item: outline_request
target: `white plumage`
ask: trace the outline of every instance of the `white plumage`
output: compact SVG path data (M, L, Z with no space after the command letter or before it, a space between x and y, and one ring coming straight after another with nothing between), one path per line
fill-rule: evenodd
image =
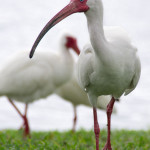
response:
M32 60L31 61L28 57L28 51L23 51L21 52L16 54L10 62L1 70L0 77L1 84L0 87L0 95L5 95L10 98L12 98L18 101L28 103L41 98L44 98L50 94L54 92L55 89L67 81L72 75L72 69L73 61L71 55L67 52L66 52L68 56L66 60L66 55L44 52L38 52ZM59 71L63 69L65 70L63 71Z
M74 108L74 121L72 130L75 131L77 117L76 108L79 105L85 105L91 107L91 106L89 102L88 97L84 90L80 87L75 76L75 73L74 73L71 79L67 82L57 89L55 93L65 100L66 100L72 103ZM107 108L107 106L111 99L111 96L107 95L109 96L99 96L97 102L97 108L104 110L108 109ZM116 113L116 108L114 108L113 112Z
M11 99L22 102L27 104L35 100L41 99L46 97L55 92L55 90L69 80L72 76L74 61L72 57L72 55L69 50L71 48L78 54L79 54L79 50L76 44L76 39L74 38L69 34L63 34L60 40L60 51L58 52L40 52L36 53L34 58L33 59L29 59L28 55L29 51L23 51L15 54L6 64L0 71L0 95L3 96L7 96L8 98L11 102L12 103ZM20 116L27 119L25 114L25 116L23 115L19 112ZM27 125L28 127L28 123L24 123ZM24 134L28 134L30 133L26 133ZM17 111L19 111L18 108Z
M78 76L79 82L82 88L86 90L90 97L96 97L100 95L106 95L110 94L116 98L116 99L120 97L123 93L128 94L135 88L138 82L140 75L140 63L139 59L137 55L137 49L132 45L127 33L121 28L119 27L105 27L104 33L106 38L105 43L102 43L104 47L100 47L101 51L95 52L91 44L86 45L81 53L79 57L78 66ZM90 101L93 106L96 106L97 100L92 98L90 100ZM102 88L97 88L99 87L104 87ZM97 45L99 45L98 42Z
M73 59L70 53L66 48L64 44L63 46L60 53L44 52L40 52L36 53L34 58L29 60L28 55L29 51L23 51L19 53L16 54L4 67L1 71L0 74L0 82L1 80L0 89L0 95L5 95L10 98L14 99L18 101L28 103L38 99L47 97L49 95L55 91L55 89L64 83L68 80L69 80L72 75L73 69Z
M61 87L56 90L56 94L63 98L64 99L69 101L75 106L81 105L81 104L92 107L91 106L88 99L87 95L83 89L81 89L77 82L75 78L72 79L66 83L61 86ZM111 99L111 96L107 95L109 96L99 96L98 98L98 102L97 106L99 109L106 110L107 106L107 105ZM116 113L116 110L115 111Z
M99 131L100 133L97 117L96 106L97 108L97 100L98 96L105 95L110 95L113 97L107 107L108 129L108 135L107 142L103 150L112 150L111 146L110 137L110 120L113 107L115 100L119 98L124 94L126 95L133 91L137 85L140 77L141 67L139 58L137 54L137 50L131 43L131 41L125 31L120 28L116 27L110 27L106 35L104 34L103 23L103 6L101 0L71 0L69 4L52 18L47 24L44 28L39 35L32 48L31 54L33 52L38 44L42 38L47 32L50 29L62 20L68 16L74 13L80 12L84 12L87 19L88 29L90 37L91 45L85 47L85 48L81 53L78 63L78 78L80 86L86 91L89 99L93 107L94 119L94 129L96 140L96 150L99 150Z

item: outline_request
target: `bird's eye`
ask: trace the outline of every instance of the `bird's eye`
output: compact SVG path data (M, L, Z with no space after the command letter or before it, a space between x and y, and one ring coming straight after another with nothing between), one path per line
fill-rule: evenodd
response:
M80 2L83 2L85 0L80 0Z

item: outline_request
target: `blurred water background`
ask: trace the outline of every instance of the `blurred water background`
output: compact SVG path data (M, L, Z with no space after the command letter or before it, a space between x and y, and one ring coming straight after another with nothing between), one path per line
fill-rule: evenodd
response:
M150 46L150 16L149 18L150 11L149 7L150 5L150 1L146 0L107 0L103 0L104 6L104 25L112 26L114 25L121 26L126 29L138 49L142 64L142 72L140 81L136 89L130 95L123 97L120 103L116 103L117 110L117 114L112 116L112 128L117 129L150 129L150 81L149 77L150 73L149 67L150 61L150 54L149 50ZM47 22L61 9L70 1L68 0L54 0L56 1L48 0L12 0L14 1L6 0L4 1L0 0L1 3L0 8L0 67L2 67L6 60L17 51L30 50L33 43L38 34ZM73 117L73 109L71 104L63 100L55 95L53 95L45 99L32 103L29 107L28 116L30 124L32 130L57 130L61 131L71 129ZM74 14L63 21L53 28L44 38L37 49L37 51L51 50L55 50L59 48L58 40L59 38L59 34L62 29L69 31L78 38L79 47L82 49L84 45L89 39L86 22L85 14ZM20 117L8 102L5 97L1 97L0 102L0 129L4 129L11 128L15 129L19 128L22 123L22 119ZM82 105L78 107L78 117L77 128L91 129L93 126L93 114L91 108ZM98 116L100 127L106 128L106 114L102 111L98 111ZM23 112L24 108L24 105L18 102L17 105Z

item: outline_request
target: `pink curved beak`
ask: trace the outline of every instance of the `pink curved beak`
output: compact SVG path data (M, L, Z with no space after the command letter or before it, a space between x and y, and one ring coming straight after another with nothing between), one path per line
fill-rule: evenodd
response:
M34 45L33 45L29 55L30 58L32 58L36 48L41 40L48 31L54 26L62 20L69 16L70 15L74 13L81 12L86 12L89 8L85 3L83 4L78 0L71 0L69 4L65 7L50 20L42 30L38 36L35 42L34 41Z

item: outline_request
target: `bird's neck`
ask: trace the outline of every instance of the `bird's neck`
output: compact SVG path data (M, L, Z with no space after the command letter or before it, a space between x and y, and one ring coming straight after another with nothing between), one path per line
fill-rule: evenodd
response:
M88 27L91 43L95 52L96 53L102 56L103 58L103 54L107 52L104 52L104 47L106 50L106 48L108 44L106 39L105 38L103 26L103 9L101 5L101 8L98 8L98 7L92 10L92 9L87 12L86 14Z
M62 46L58 54L58 60L54 60L57 62L55 62L57 66L57 69L55 66L54 68L56 72L55 84L58 85L66 83L72 76L74 63L73 64L73 59L69 51L70 50L64 49L63 50Z
M61 48L61 52L60 53L62 64L61 65L63 66L64 70L66 70L67 73L67 70L70 71L72 71L73 65L74 63L72 55L71 56L70 50L65 47L63 48Z

